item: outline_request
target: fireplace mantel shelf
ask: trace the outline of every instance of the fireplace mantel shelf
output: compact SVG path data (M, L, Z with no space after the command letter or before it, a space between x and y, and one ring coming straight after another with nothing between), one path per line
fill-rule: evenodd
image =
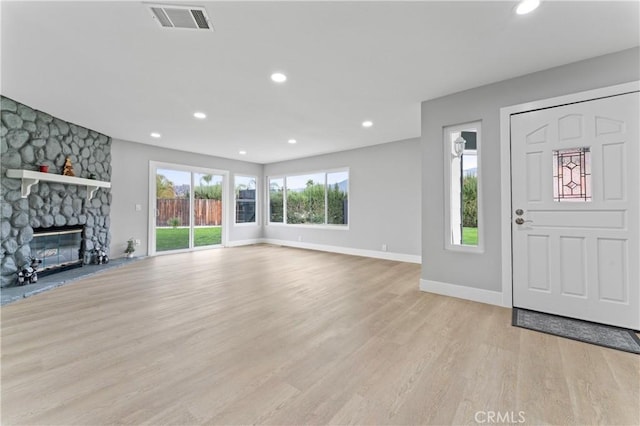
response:
M9 178L14 178L22 180L21 194L22 198L26 198L30 193L32 186L40 181L44 181L83 186L87 186L87 200L90 200L94 195L98 188L111 188L111 183L109 182L83 178L60 175L50 173L46 173L28 170L12 169L8 169L5 175Z

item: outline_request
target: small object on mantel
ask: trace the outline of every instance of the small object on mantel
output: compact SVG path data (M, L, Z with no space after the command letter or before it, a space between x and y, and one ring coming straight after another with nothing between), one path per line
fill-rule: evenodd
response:
M91 173L88 178L92 180L96 180L97 178L96 174L92 173Z
M74 177L75 176L71 162L70 157L66 157L65 162L63 168L62 175Z
M44 173L30 170L16 169L7 169L6 174L6 178L12 178L21 179L21 198L27 198L31 191L31 187L41 181L62 183L66 184L87 186L87 200L92 199L96 191L100 188L111 188L111 183L105 181L93 180L53 173Z
M43 173L48 173L48 165L40 165L39 167L39 171Z

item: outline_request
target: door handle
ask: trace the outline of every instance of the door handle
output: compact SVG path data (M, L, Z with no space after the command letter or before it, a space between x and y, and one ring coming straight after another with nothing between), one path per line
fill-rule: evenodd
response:
M519 225L523 225L523 224L528 222L531 223L534 221L530 220L524 220L523 218L519 217L515 219L515 223Z

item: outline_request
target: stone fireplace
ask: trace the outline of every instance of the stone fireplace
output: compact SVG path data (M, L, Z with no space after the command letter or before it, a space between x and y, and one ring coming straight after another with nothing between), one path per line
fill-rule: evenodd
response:
M24 190L21 179L7 177L7 169L37 171L41 165L48 166L49 173L60 175L67 156L71 161L76 177L94 179L107 182L111 181L111 139L105 135L59 119L0 95L1 122L0 131L1 140L0 207L0 256L1 260L0 279L2 288L17 283L17 271L38 255L32 248L35 231L44 233L51 232L62 227L80 227L80 249L90 252L97 244L108 252L110 241L110 216L111 194L109 188L98 188L91 198L87 196L87 185L41 181L30 187L29 195L23 198ZM44 253L53 254L53 248Z
M30 243L31 256L41 260L39 275L44 276L57 272L83 266L84 252L82 245L82 235L84 226L80 225L69 226L46 228L35 228L33 238Z

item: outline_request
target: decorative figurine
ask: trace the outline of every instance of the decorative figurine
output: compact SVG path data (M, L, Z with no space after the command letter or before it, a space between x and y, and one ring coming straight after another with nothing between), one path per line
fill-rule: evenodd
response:
M73 167L71 162L70 157L66 157L62 173L65 176L71 176L71 177L75 176L75 174L73 170Z
M93 251L93 263L99 265L106 264L109 262L109 258L105 250L104 250L98 245Z
M127 242L127 246L124 252L127 254L127 258L133 258L133 254L135 251L135 240L132 238L130 238Z
M37 282L38 278L37 273L37 269L38 265L42 263L42 260L34 258L32 258L29 264L24 266L18 273L18 285L32 284Z

